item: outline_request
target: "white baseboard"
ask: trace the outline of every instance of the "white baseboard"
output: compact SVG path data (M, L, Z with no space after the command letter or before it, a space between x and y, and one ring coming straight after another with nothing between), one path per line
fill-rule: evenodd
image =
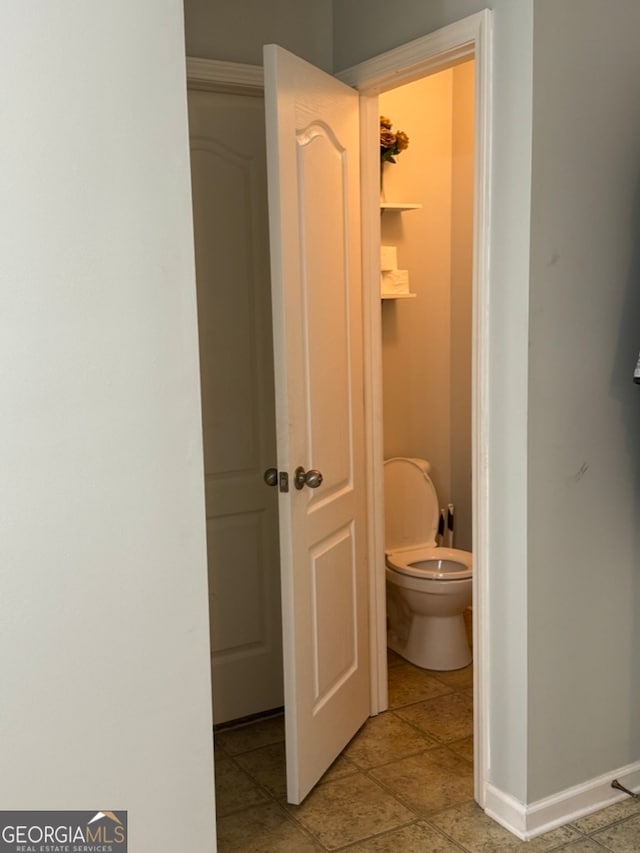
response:
M526 841L599 810L624 799L627 795L611 787L611 783L615 778L635 793L640 787L640 761L614 771L530 804L524 804L487 782L485 792L485 813L519 838Z

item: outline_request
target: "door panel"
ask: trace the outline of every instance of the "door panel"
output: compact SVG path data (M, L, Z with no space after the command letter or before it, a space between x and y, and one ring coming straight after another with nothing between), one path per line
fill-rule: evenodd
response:
M355 596L355 586L353 550L354 545L352 529L349 525L311 548L312 587L316 603L315 611L317 616L314 626L314 711L329 699L353 673L358 661L355 627L357 618ZM344 567L348 567L351 571L344 571Z
M346 250L350 241L349 226L347 158L339 142L326 126L314 123L298 134L298 172L300 183L300 227L305 256L301 284L305 317L305 353L308 361L307 394L306 402L307 432L311 458L323 459L324 488L313 496L324 501L335 491L351 481L351 452L353 445L349 415L351 407L349 295L345 288L348 277Z
M276 455L264 133L264 105L263 98L190 90L189 106L200 347L211 624L211 648L214 688L214 722L219 723L282 706L283 701L277 497L262 481L263 470L275 463Z
M367 718L369 711L369 658L364 451L362 317L359 204L359 110L357 93L278 47L265 47L265 76L276 393L278 468L289 475L290 490L279 494L285 676L285 701L288 801L299 803ZM292 478L297 467L320 469L325 479L318 488L295 489Z

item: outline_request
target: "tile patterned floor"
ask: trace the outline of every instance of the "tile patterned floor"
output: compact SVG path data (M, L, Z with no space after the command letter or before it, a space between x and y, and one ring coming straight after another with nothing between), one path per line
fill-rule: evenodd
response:
M300 807L286 804L283 718L279 716L216 734L216 787L218 826L218 851L304 853L347 850L353 853L448 853L484 853L520 851L543 853L560 850L569 853L637 853L640 849L640 802L629 799L525 843L520 841L486 816L473 801L472 744L472 667L452 673L424 672L391 654L389 672L390 711L368 721Z

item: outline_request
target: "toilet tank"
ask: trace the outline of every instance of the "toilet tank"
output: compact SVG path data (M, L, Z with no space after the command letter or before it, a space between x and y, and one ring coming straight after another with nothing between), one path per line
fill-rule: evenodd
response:
M385 521L385 551L390 551L421 546L432 546L436 544L436 539L439 515L438 497L434 486L429 476L430 466L426 460L416 458L397 457L385 460L384 467Z

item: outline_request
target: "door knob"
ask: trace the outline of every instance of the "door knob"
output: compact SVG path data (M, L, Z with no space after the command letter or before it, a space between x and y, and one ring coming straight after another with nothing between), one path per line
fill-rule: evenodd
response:
M271 467L266 469L263 475L263 479L268 486L276 486L278 483L278 471L276 467Z
M296 470L294 476L294 484L297 490L301 490L306 485L311 488L317 488L323 483L323 475L318 469L310 469L307 473L301 465Z

